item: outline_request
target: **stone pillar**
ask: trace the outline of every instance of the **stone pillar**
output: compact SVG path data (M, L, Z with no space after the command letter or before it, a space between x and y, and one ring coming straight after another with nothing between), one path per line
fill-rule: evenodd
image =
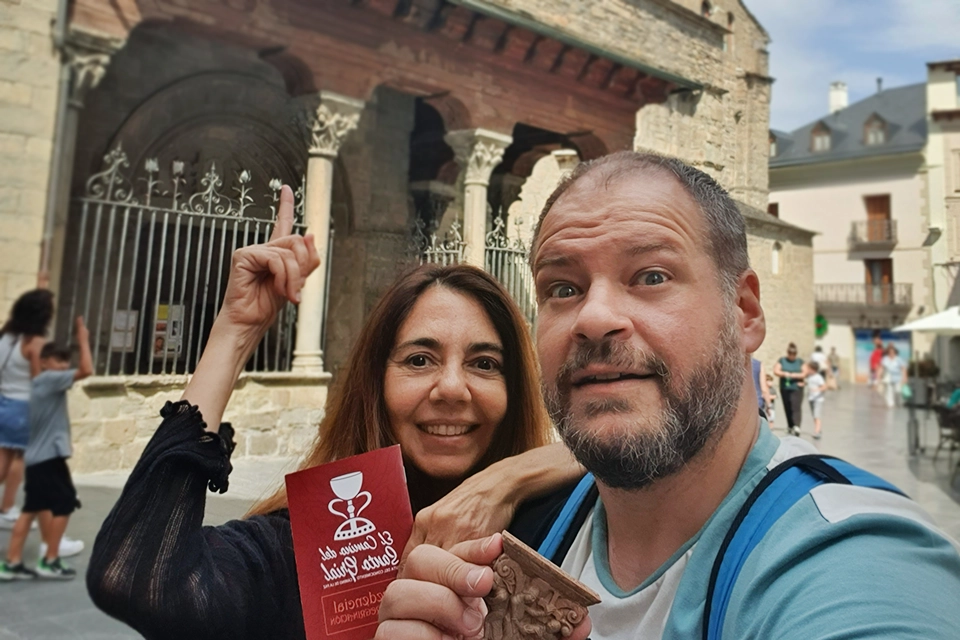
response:
M89 92L98 86L105 74L113 54L123 47L125 40L72 28L63 45L62 54L63 65L61 90L67 93L58 113L53 156L51 160L51 168L41 261L41 269L47 271L50 277L50 286L56 294L59 287L61 273L77 136L82 111Z
M492 170L501 162L505 150L512 142L511 136L483 129L474 129L449 132L444 139L453 150L463 175L464 195L464 209L463 238L465 245L465 262L483 268L487 218L487 191Z
M297 319L297 334L292 367L294 372L309 374L323 373L323 356L321 348L322 323L327 289L326 275L328 271L328 244L330 232L334 161L345 139L357 126L364 102L325 91L320 93L320 103L313 115L306 179L304 217L307 234L312 232L322 265L308 277L302 290Z

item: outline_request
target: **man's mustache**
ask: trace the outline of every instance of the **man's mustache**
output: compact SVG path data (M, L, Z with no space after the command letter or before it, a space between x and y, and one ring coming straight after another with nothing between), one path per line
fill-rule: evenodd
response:
M627 372L642 372L652 375L654 380L663 385L669 381L670 372L664 360L651 353L611 338L606 338L601 340L580 342L559 369L556 378L556 388L562 395L570 392L573 375L591 365L603 365Z

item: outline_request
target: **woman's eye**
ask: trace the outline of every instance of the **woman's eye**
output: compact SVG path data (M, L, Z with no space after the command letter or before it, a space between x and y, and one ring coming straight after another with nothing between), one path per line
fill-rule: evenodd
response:
M407 363L411 366L417 368L421 368L427 366L428 362L427 357L421 354L411 355L407 360Z
M573 285L562 283L551 286L549 293L550 297L559 298L566 298L571 297L577 294L577 289Z
M655 271L651 271L641 275L640 280L644 285L651 286L661 285L667 281L665 274Z
M476 361L475 366L479 369L485 371L496 371L500 369L499 363L495 360L491 358L482 358Z

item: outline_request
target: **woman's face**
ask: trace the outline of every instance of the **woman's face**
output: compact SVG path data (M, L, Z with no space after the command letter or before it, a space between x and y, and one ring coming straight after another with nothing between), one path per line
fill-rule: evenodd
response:
M417 301L397 334L394 346L387 363L385 378L385 403L394 434L406 457L428 476L447 479L461 478L486 452L507 410L507 395L503 369L502 342L483 308L474 299L442 286L430 286Z

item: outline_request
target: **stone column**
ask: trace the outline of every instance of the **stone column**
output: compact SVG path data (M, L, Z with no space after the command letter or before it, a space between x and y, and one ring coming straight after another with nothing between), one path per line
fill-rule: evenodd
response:
M487 191L492 170L501 162L505 150L512 142L511 136L483 129L474 129L449 132L444 139L453 150L463 175L464 195L464 210L463 237L465 245L465 262L483 268L487 218Z
M302 290L297 319L297 334L292 367L294 372L309 374L323 373L323 356L321 348L322 325L327 285L326 278L328 263L331 257L327 254L331 220L331 207L334 161L344 140L357 126L364 102L326 91L320 93L320 102L313 115L306 179L304 217L307 233L313 233L316 247L321 259L321 266L308 277Z
M50 278L50 286L57 293L61 273L77 136L82 111L89 92L98 86L105 74L111 58L126 42L122 39L109 37L73 28L67 36L62 49L62 77L61 90L65 93L58 111L53 156L51 160L51 168L41 262L41 269L48 271Z

